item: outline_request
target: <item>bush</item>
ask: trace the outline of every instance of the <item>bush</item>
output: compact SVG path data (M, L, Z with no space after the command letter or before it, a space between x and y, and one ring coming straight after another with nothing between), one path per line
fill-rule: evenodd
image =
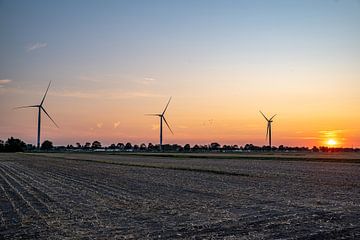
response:
M4 146L3 148L5 152L23 152L26 148L26 144L22 140L11 137L6 141Z
M53 149L53 143L51 141L47 140L46 140L42 143L41 148L43 150L49 150Z

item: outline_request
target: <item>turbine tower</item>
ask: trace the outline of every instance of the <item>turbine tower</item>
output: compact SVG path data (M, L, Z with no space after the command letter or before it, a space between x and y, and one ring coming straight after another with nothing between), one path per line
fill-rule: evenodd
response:
M156 116L160 118L160 150L162 150L163 131L163 120L172 134L173 134L173 132L170 127L167 121L166 122L165 113L168 107L171 100L171 96L165 108L161 114L147 114L145 115L152 116Z
M58 126L53 119L52 119L43 106L43 104L50 86L51 82L52 81L50 81L47 88L45 93L42 99L42 100L39 105L22 106L20 107L15 108L15 109L28 108L38 108L38 123L37 140L37 147L39 150L40 146L40 139L41 121L41 112L43 111L55 125L55 126L59 128Z
M267 122L267 126L266 139L268 138L269 140L269 145L271 151L272 143L272 138L271 123L274 121L272 120L276 115L277 114L273 115L269 120L260 110L260 112Z

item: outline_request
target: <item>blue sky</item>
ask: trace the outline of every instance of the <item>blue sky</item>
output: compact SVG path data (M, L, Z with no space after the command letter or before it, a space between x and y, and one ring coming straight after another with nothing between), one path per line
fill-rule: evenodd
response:
M360 5L359 1L247 1L28 1L15 1L1 1L1 69L2 78L13 77L31 77L32 73L47 72L68 76L57 69L67 68L67 73L82 71L92 71L94 67L105 72L115 68L129 72L140 71L155 72L167 68L171 71L177 71L179 67L187 71L215 64L233 64L238 62L246 64L282 64L286 61L304 61L316 64L326 63L336 65L345 57L359 60L360 22ZM24 48L37 43L45 43L47 50L28 55ZM20 73L19 67L24 68Z

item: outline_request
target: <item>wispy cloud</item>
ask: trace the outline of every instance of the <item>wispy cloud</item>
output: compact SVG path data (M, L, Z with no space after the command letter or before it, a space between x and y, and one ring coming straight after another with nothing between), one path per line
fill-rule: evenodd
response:
M7 79L1 79L0 82L0 84L4 84L9 83L13 80Z
M110 83L116 83L120 80L119 79L123 80L125 77L121 75L116 75L108 73L106 74L99 74L87 73L83 73L81 74L75 77L75 78L81 81L87 82L90 83L101 83L105 82Z
M97 83L102 81L99 79L100 78L85 76L78 76L77 79L84 81L90 82L94 82Z
M25 48L27 52L30 52L38 49L47 47L49 45L45 42L35 42L37 43L32 43L26 46Z
M337 133L344 132L347 130L345 129L337 129L333 130L322 130L318 132L324 134L333 133Z
M64 97L70 97L88 99L105 99L112 100L123 99L127 99L141 97L145 98L152 97L150 98L157 97L163 97L163 95L161 95L154 93L146 91L132 91L110 90L99 90L79 91L75 90L75 91L70 90L60 91L56 91L56 90L52 92L52 95Z
M346 131L346 129L336 129L334 130L323 130L318 132L322 135L322 136L326 138L337 137L339 135L340 135Z
M13 80L7 79L1 79L0 82L0 88L3 88L5 84L9 83Z
M306 137L294 137L297 139L312 140L318 140L322 138L318 137L308 136Z
M136 80L136 82L144 85L148 85L152 84L157 80L154 78L150 77L146 77L140 80Z
M120 124L120 121L118 121L114 123L114 128L118 128Z
M103 123L101 122L100 122L96 124L97 128L102 128L103 127Z

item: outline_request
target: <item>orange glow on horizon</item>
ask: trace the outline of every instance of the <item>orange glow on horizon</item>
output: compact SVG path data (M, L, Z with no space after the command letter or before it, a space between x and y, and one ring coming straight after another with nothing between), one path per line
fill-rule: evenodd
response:
M337 141L333 139L328 139L326 143L329 147L333 147L337 145Z

